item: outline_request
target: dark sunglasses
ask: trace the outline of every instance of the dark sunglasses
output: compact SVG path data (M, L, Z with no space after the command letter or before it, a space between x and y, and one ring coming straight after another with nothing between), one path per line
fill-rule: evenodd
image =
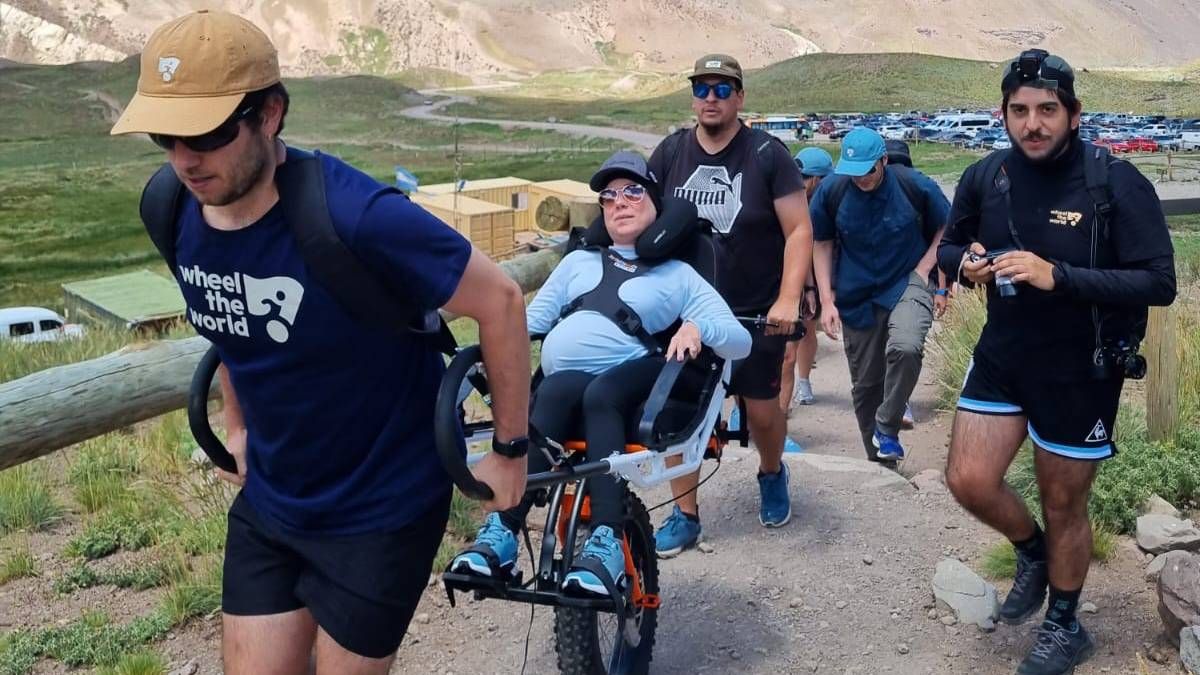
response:
M692 88L693 96L698 99L707 99L710 92L715 92L716 97L720 100L725 100L729 98L735 90L734 85L728 82L720 82L716 84L710 84L702 82L694 82Z
M177 136L162 134L150 134L151 140L162 149L170 151L174 149L176 140L194 152L210 152L221 148L233 142L238 136L240 132L240 122L258 110L256 105L250 105L234 113L214 130L198 136Z
M625 201L631 204L637 204L641 202L646 194L646 188L638 184L628 184L619 189L607 188L599 192L599 203L604 207L615 204L619 195L624 197Z

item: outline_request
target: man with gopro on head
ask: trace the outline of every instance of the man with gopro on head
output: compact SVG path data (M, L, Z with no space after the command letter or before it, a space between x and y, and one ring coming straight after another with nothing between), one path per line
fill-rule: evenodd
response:
M967 373L954 420L946 477L949 488L964 508L1011 540L1017 552L1017 577L1000 610L1000 620L1016 625L1038 613L1049 589L1049 604L1035 644L1016 672L1022 675L1069 674L1094 651L1094 641L1074 616L1091 557L1092 536L1086 503L1099 461L1114 455L1114 426L1123 379L1144 376L1146 362L1137 353L1150 305L1168 305L1176 297L1173 252L1163 213L1153 187L1132 165L1078 139L1081 105L1074 91L1074 72L1062 58L1030 49L1005 66L1001 86L1003 115L1013 149L995 152L968 168L957 188L949 224L938 250L941 269L964 284L989 284L986 322ZM1032 439L1045 531L1003 478L1026 436Z

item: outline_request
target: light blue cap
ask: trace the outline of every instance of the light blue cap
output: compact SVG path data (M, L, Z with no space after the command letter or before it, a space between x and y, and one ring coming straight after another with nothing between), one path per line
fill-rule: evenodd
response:
M833 159L827 151L818 147L807 147L800 150L794 157L804 176L826 177L833 172Z
M878 132L867 127L856 127L845 136L842 143L840 157L836 167L836 174L857 177L867 175L877 160L886 155L886 150L884 140Z

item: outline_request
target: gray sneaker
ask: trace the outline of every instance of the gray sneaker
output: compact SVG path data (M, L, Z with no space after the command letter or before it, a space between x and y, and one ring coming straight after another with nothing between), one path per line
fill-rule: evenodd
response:
M794 388L791 407L794 408L800 405L809 405L813 404L815 400L810 379L805 379L797 378Z

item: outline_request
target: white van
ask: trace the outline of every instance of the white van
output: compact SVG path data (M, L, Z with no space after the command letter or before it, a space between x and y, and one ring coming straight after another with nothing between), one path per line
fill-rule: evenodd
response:
M66 323L65 319L52 310L36 307L16 307L0 309L0 339L10 339L21 342L45 342L83 336L84 331L83 326Z
M1001 125L999 120L989 115L983 114L973 114L968 113L964 114L945 115L937 117L933 122L925 127L942 132L966 132L972 135L980 129L991 128L997 128Z

